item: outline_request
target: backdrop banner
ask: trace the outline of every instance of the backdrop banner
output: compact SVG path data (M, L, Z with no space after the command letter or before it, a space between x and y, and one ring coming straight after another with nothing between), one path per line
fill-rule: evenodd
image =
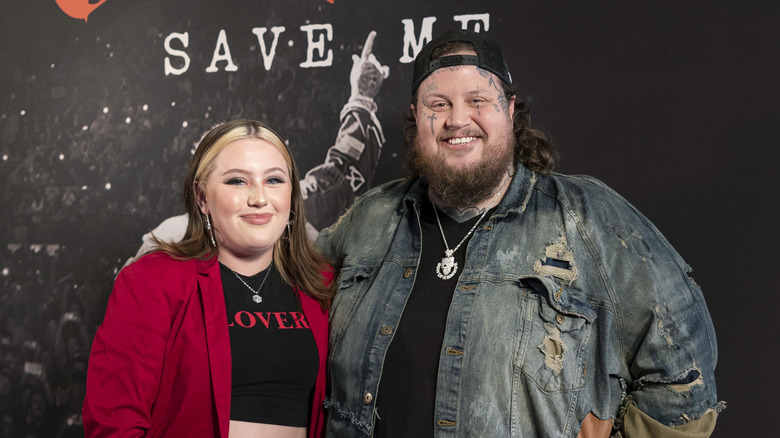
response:
M369 188L404 175L403 112L409 108L412 61L424 44L445 29L466 28L489 34L502 44L513 76L537 126L550 132L560 151L562 173L588 173L608 183L652 219L693 268L713 314L723 356L718 375L722 399L758 408L774 403L768 396L740 395L738 379L746 372L728 349L748 341L731 329L741 323L750 328L752 314L732 312L734 289L748 282L724 276L724 258L738 259L736 241L750 242L748 235L713 246L712 237L745 219L738 212L756 208L748 229L772 228L777 207L755 207L768 197L753 193L742 199L740 192L776 185L766 175L751 183L733 181L739 174L769 175L777 161L777 63L776 6L756 6L746 13L740 5L711 5L704 1L615 3L483 0L479 2L454 1L264 0L180 1L59 0L46 2L4 2L0 9L0 206L3 216L0 226L0 403L4 430L2 436L83 436L80 415L90 344L103 315L115 275L141 248L151 229L163 237L183 232L181 192L185 169L203 133L218 123L237 118L253 118L269 124L288 143L301 170L312 234L337 220L355 197ZM386 75L372 101L367 102L371 135L362 141L344 140L350 128L351 88L356 79L353 64L370 56ZM758 428L752 415L740 419L738 408L724 411L717 437ZM760 50L762 63L746 72L747 50ZM757 240L744 256L760 254L771 241ZM760 151L765 159L747 162L745 148ZM741 205L723 212L723 198L738 199ZM733 103L750 99L735 121ZM750 123L750 139L736 122ZM323 190L337 178L340 190Z

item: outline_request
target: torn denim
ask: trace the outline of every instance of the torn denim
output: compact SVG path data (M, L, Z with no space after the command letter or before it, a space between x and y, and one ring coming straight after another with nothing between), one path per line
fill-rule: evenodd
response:
M583 176L539 175L519 166L506 195L492 214L476 229L466 249L466 259L449 310L439 363L434 423L436 437L575 437L588 414L614 422L616 435L629 405L668 428L683 425L724 407L717 401L714 374L717 357L715 332L702 293L689 274L690 269L653 224L624 199L596 179ZM425 188L419 181L399 180L373 189L359 199L336 224L321 233L316 243L340 270L338 289L331 314L330 379L328 437L371 436L384 357L414 283L420 254L419 211Z

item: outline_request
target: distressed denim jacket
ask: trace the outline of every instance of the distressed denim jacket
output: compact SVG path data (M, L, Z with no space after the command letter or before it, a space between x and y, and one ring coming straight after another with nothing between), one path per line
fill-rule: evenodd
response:
M629 203L599 181L590 177L534 174L520 165L506 194L494 213L480 224L468 244L466 258L450 305L439 363L434 423L436 437L575 437L588 413L616 423L615 436L620 435L626 410L637 409L666 427L681 425L721 410L723 404L717 402L714 372L717 357L715 332L700 288L688 277L688 266L653 225ZM425 188L419 181L400 180L376 188L359 198L340 221L321 233L316 243L340 270L337 293L331 314L329 419L327 429L329 437L371 436L384 358L415 281L421 246L419 212Z

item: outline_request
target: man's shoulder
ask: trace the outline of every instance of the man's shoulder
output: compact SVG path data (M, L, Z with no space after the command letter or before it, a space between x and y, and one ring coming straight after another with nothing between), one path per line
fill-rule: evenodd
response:
M393 199L401 198L407 194L416 180L409 178L401 178L389 181L374 187L358 198L363 200L388 198Z
M560 201L572 207L586 208L591 207L600 208L604 207L623 208L628 207L633 209L632 205L621 195L605 183L599 179L588 175L570 175L552 172L549 176L542 177L536 188L550 196L554 196Z
M357 197L351 207L348 209L347 214L366 214L370 211L378 209L383 210L396 208L397 205L402 202L416 181L408 178L401 178L384 183L374 187L365 193Z
M597 228L607 226L611 229L621 228L628 234L650 229L651 233L644 233L645 239L649 239L651 234L662 236L660 232L646 216L628 200L599 179L585 175L566 175L554 173L544 178L537 188L549 196L554 197L558 205L577 218L583 224L591 228Z
M553 185L563 188L580 192L599 193L605 192L611 195L617 193L609 187L609 186L599 179L590 175L576 174L566 174L553 172L541 180Z
M404 200L413 188L415 181L410 179L398 179L377 186L357 198L349 209L334 224L320 232L317 238L316 243L325 256L338 261L342 252L348 252L349 248L365 246L367 241L376 243L381 240L381 236L389 236L397 225L402 214Z

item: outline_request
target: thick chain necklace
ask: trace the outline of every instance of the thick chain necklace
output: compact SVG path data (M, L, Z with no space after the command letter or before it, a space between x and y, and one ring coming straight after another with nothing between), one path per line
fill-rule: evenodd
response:
M436 267L436 274L440 279L447 280L453 277L458 272L458 265L453 255L475 230L478 225L493 206L501 194L508 177L507 175L502 183L499 190L493 198L488 206L469 231L457 245L452 249L450 249L440 221L435 203L431 200L439 229L446 249L443 257Z
M262 288L272 269L273 263L272 261L259 287L255 290L247 284L241 276L237 273L231 269L234 274L254 295L252 298L255 303L261 303L263 299L259 294Z

